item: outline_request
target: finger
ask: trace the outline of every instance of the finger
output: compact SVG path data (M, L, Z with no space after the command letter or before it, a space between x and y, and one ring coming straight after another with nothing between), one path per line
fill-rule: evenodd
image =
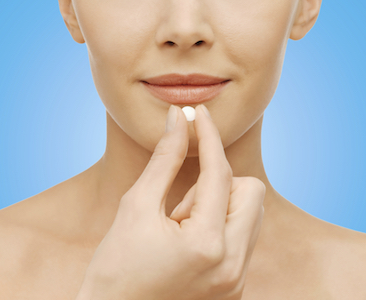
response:
M225 255L228 260L233 259L237 264L240 257L243 263L246 258L243 254L250 255L258 236L264 212L263 207L263 201L265 196L266 188L262 181L254 177L249 176L245 177L233 177L232 186L228 209L227 220L225 228L225 243L226 247Z
M204 229L223 234L226 218L232 178L232 170L226 157L219 132L212 119L205 114L202 104L196 107L196 117L194 125L198 141L199 155L200 173L197 182L194 204L191 213L191 217L193 224L197 224Z
M170 216L170 218L180 223L182 220L187 219L190 217L190 213L194 203L194 199L196 188L196 184L194 184L189 190L186 194L183 199L172 212Z
M128 193L133 195L133 205L137 206L137 210L143 211L151 215L155 213L165 215L165 204L166 198L171 186L181 167L187 154L189 138L188 131L188 124L185 115L179 106L171 105L169 112L172 113L176 109L177 116L175 128L171 131L165 132L155 148L149 162L143 172Z

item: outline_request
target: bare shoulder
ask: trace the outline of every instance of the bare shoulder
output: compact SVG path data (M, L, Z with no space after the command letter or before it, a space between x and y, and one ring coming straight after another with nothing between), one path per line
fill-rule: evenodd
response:
M8 279L18 274L19 269L24 265L24 258L26 255L27 244L32 240L34 235L31 229L20 222L12 215L14 211L20 212L24 207L23 203L17 203L0 210L0 263L2 272L0 272L0 279L3 283L8 277Z
M37 264L42 265L39 255L42 252L36 250L41 248L44 240L37 229L40 225L39 222L33 213L36 208L39 197L35 196L16 203L12 205L0 210L0 282L2 282L4 287L0 292L0 298L9 299L15 297L25 297L24 291L29 290L27 283L32 283L32 278L37 271Z
M54 243L58 241L70 246L82 240L80 240L85 234L84 227L80 219L83 219L84 207L81 207L81 199L85 198L78 187L73 181L69 179L54 186L38 194L18 202L0 210L0 241L7 241L10 243L4 243L10 247L11 244L20 248L21 244L26 244L28 249L30 247L29 243L35 246L40 245L39 240L43 239L45 242Z
M352 299L357 300L366 299L366 290L365 286L366 280L366 235L365 233L349 229L336 225L324 222L322 228L323 242L320 243L322 250L322 260L323 260L325 284L328 286L328 290L332 292L332 299Z
M52 187L51 189L26 199L0 210L0 280L2 287L0 291L0 299L73 299L81 283L83 272L90 261L91 253L74 241L79 235L75 229L71 231L69 227L75 224L70 223L72 209L63 210L59 200L60 192L59 187ZM65 197L64 191L60 194Z
M24 249L23 245L27 245L30 241L34 239L37 234L37 228L40 228L41 224L41 219L35 213L40 203L41 197L37 195L11 205L0 210L0 240L3 247L0 247L0 257L6 257L8 258L15 257L19 259L21 257L21 253ZM6 260L10 263L11 259Z
M9 279L10 272L16 275L24 273L32 267L31 265L37 261L37 253L41 253L43 249L47 248L47 245L53 244L61 240L56 237L58 232L55 225L54 218L55 211L51 208L52 204L52 199L44 199L51 194L44 192L18 202L0 210L0 245L1 243L0 252L0 279L4 281L3 275Z
M35 195L0 210L0 232L9 237L10 232L18 233L22 232L27 236L35 235L44 237L47 239L58 239L70 244L76 241L84 234L82 225L80 221L83 217L83 213L91 207L82 207L83 199L88 199L83 190L83 181L82 177L83 173L80 174L47 189Z
M0 239L18 237L19 242L22 240L27 240L27 236L33 238L37 235L44 234L51 234L54 230L55 221L60 218L62 214L57 203L57 189L60 189L59 185L54 187L4 208L0 210ZM59 217L57 219L57 213Z

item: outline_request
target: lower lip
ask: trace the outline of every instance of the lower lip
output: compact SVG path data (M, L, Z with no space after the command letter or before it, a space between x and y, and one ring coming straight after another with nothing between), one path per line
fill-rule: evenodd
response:
M153 85L145 82L142 82L152 95L162 100L172 104L196 104L205 102L211 100L219 94L225 87L230 81L226 81L218 84L198 86L190 85L166 86Z

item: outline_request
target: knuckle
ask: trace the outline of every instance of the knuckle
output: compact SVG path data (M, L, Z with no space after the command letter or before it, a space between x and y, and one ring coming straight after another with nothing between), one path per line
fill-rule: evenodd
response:
M241 268L232 264L226 264L221 268L220 268L216 275L213 278L212 284L213 288L217 291L224 292L233 291L237 290L241 279L243 274Z
M206 264L210 266L215 265L221 262L224 256L225 252L224 242L222 237L213 234L209 235L206 234L204 237L199 237L193 244L192 249L195 259L197 262Z
M262 197L259 198L264 198L264 196L266 192L266 185L259 179L255 177L251 176L245 176L247 177L242 177L242 182L241 187L246 190L248 191L249 190L254 192L258 195Z
M256 177L250 176L246 176L245 178L244 176L245 182L247 185L252 187L256 189L261 189L265 190L266 188L265 184L261 180Z

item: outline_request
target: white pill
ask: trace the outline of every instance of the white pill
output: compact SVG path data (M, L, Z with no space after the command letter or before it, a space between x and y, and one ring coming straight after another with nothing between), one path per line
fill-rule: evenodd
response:
M189 106L186 106L182 108L182 110L184 113L186 117L187 121L194 121L195 119L195 109L193 107Z

